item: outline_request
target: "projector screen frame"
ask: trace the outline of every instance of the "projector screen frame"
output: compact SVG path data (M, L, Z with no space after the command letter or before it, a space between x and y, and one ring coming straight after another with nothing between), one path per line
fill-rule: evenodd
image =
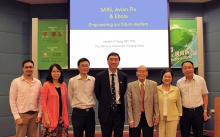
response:
M168 33L168 58L167 56L168 60L168 67L151 67L145 66L150 70L155 70L159 69L170 68L171 66L171 60L170 55L171 57L170 44L170 11L169 4L168 0L167 1L167 11L168 9L167 13L168 29L167 33ZM70 0L68 0L69 8L69 12L68 27L68 70L75 70L79 69L77 67L75 68L71 68L70 65L70 60L71 62L70 57L71 52L70 49L70 17L71 15L70 10L71 6L70 4ZM127 68L126 66L126 68L122 67L120 67L120 63L118 69L121 70L134 70L139 66ZM105 67L101 68L90 68L90 70L102 70L107 68ZM105 59L106 61L106 65L107 63L107 58L108 54L107 53ZM109 53L110 53L115 51L109 51ZM90 60L90 65L92 63ZM77 62L73 62L76 64L77 64ZM87 59L91 60L89 58ZM124 60L123 58L122 60ZM141 63L140 65L142 65Z

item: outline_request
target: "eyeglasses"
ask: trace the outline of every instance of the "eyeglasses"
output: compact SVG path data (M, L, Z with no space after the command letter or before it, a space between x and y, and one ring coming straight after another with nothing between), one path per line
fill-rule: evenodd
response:
M89 68L89 65L80 65L81 68Z
M118 62L120 60L117 58L111 58L107 59L111 62L115 61L113 62Z
M32 66L24 66L25 69L29 69L28 68L32 69L34 67Z

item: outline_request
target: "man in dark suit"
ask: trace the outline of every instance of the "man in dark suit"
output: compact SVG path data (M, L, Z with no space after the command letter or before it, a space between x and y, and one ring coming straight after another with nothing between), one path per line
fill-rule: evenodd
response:
M117 69L118 66L120 61L120 57L117 53L113 52L108 55L107 60L109 67L108 69L98 73L95 78L95 91L96 97L99 103L98 104L98 116L101 126L102 133L102 137L111 137L112 135L112 130L114 130L114 137L121 137L123 136L123 132L125 117L125 107L124 96L126 91L127 83L127 75Z

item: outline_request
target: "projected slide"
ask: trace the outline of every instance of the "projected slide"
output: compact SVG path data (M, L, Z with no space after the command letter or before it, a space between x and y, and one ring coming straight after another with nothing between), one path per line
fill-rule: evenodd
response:
M168 4L167 0L111 0L107 1L99 0L70 0L70 46L69 50L70 64L69 63L70 68L77 68L77 60L84 56L90 60L90 68L108 68L107 59L107 55L111 52L116 52L120 55L121 59L119 66L119 68L136 68L140 65L144 65L150 68L162 68L169 67L169 57L168 34Z

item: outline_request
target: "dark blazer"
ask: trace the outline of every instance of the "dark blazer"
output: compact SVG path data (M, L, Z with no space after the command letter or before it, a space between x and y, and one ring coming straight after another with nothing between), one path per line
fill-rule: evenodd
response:
M105 123L107 120L109 116L110 111L111 99L111 92L110 87L109 74L108 69L98 73L95 78L95 94L98 101L99 102L98 107L98 117L101 122ZM122 120L125 121L125 105L124 96L126 92L127 84L127 75L124 73L118 70L117 69L118 74L119 86L120 97L122 114Z

